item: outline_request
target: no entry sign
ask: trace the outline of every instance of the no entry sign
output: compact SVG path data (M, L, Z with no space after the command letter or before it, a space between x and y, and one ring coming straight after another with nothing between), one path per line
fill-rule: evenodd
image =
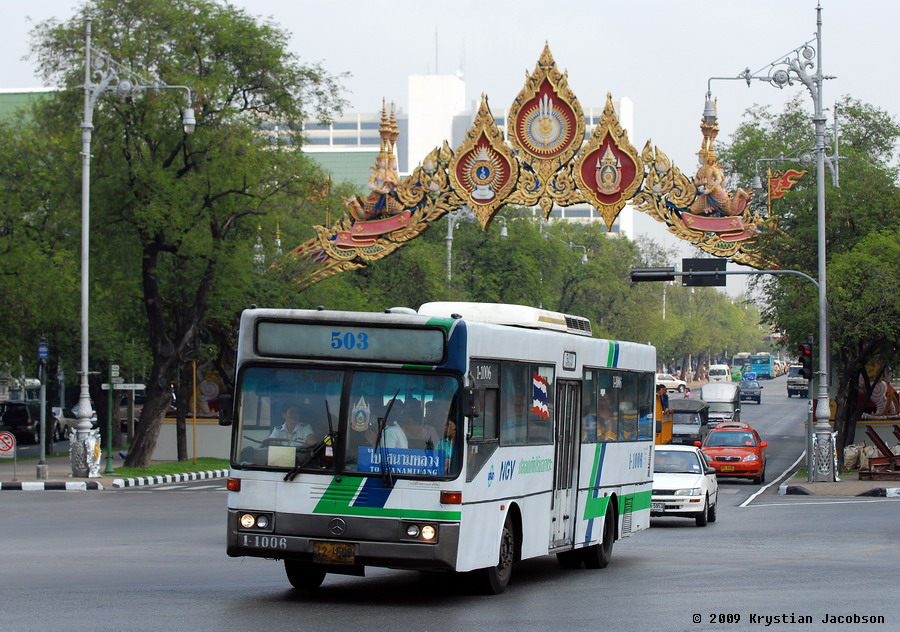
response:
M0 458L6 457L11 459L15 454L15 438L13 434L6 432L2 432L0 435Z

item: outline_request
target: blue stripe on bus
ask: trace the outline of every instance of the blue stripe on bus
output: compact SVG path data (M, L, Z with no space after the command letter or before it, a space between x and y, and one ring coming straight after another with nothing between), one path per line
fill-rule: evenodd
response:
M598 452L596 469L593 474L593 486L589 493L591 498L599 498L601 476L607 443L596 443ZM594 522L595 518L590 518L586 529L585 546L591 541Z
M366 479L362 487L354 500L350 505L354 507L370 507L383 508L393 488L386 487L381 479L377 477L371 477Z
M614 357L613 362L611 366L614 368L618 366L619 355L620 351L620 345L617 341L614 344Z

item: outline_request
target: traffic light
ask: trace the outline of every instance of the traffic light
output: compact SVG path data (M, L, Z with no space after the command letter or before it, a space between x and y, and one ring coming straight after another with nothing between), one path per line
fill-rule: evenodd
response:
M799 372L800 376L808 380L812 379L813 369L812 344L808 343L803 343L798 345L799 361L801 368Z
M674 267L656 267L652 268L635 268L631 270L631 283L643 282L666 281L673 281L675 278L674 271Z

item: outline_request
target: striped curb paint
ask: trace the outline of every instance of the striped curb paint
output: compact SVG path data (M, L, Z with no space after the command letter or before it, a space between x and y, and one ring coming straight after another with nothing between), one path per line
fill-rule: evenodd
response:
M112 485L114 488L147 486L151 485L223 478L228 476L230 470L216 470L157 476L130 478L125 479L119 478L113 480Z
M104 490L103 486L98 482L89 481L67 482L55 481L57 482L10 482L0 483L0 490L41 491L71 491Z

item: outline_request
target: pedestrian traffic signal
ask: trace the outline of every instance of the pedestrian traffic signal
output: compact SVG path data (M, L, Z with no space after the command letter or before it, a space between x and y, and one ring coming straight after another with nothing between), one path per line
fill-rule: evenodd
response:
M801 366L799 373L801 377L808 380L812 378L813 372L812 344L808 343L803 343L798 346L799 358L799 362Z

